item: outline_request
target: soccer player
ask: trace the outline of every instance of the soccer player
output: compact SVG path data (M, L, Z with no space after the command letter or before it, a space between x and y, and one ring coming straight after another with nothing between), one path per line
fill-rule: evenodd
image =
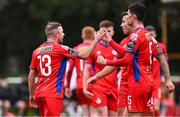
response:
M162 51L158 45L156 40L144 29L143 21L145 16L145 12L146 10L144 5L140 3L134 3L129 5L127 13L128 13L128 21L131 26L133 26L133 32L130 36L130 41L127 45L126 53L122 59L119 59L115 61L110 60L106 60L102 62L103 64L110 65L118 66L119 65L123 66L126 65L130 65L128 81L128 111L130 115L136 115L134 116L143 115L151 115L152 113L152 102L151 98L152 94L152 88L153 78L151 68L152 62L152 58L151 60L152 55L157 57L159 59L162 66L162 70L164 75L166 84L166 88L169 93L173 91L175 87L174 86L172 82L170 81L170 77L169 68L166 60L163 54L162 55ZM110 45L119 53L123 54L126 50L124 49L109 38L107 38L109 42ZM100 73L95 76L88 81L88 82L92 82L102 77L105 72L107 75L107 69L105 70L104 68L103 72ZM106 31L107 37L109 37L107 32Z
M127 108L127 99L128 83L128 77L129 73L128 72L130 68L128 67L130 66L121 66L121 75L120 88L118 94L119 92L118 99L119 99L118 104L118 116L126 116L128 115ZM124 12L120 15L122 15L122 19L121 26L124 34L127 35L131 34L133 28L130 24L129 26L129 23L127 19L128 17L126 12ZM121 41L119 45L122 47L127 48L126 44L127 45L129 41L129 38L127 37L125 38ZM113 67L112 68L113 70Z
M108 59L115 59L115 57L117 53L109 46L107 42L103 41L100 41L96 47L94 51L91 56L87 59L87 61L85 65L84 78L84 88L83 86L84 93L87 97L91 99L92 101L90 105L90 116L94 117L99 116L116 116L117 114L117 103L118 99L117 95L118 95L117 85L117 81L116 77L117 75L116 71L113 72L107 76L106 76L102 79L98 81L94 84L91 86L87 86L86 84L89 77L91 67L93 67L94 73L95 74L102 70L105 66L103 65L98 64L96 61L98 57L98 56L102 56ZM105 20L99 23L101 24L99 25L100 29L104 29L104 30L108 31L111 37L111 39L114 34L114 25L111 21L107 20ZM106 38L105 36L101 38Z
M82 59L70 59L70 65L69 69L67 73L67 86L65 90L65 94L67 97L71 97L70 84L70 83L73 69L75 66L77 75L76 82L76 95L78 104L82 107L83 115L84 116L89 116L89 106L90 100L85 95L84 97L83 90L83 85L82 80L84 68L84 62L86 62ZM82 35L83 43L80 44L75 47L74 49L78 51L82 51L82 52L88 49L88 48L92 42L94 38L95 29L94 28L89 26L85 26L82 30Z
M30 70L28 78L29 90L29 97L30 107L36 108L38 107L41 116L59 116L62 110L62 104L64 85L64 75L66 67L66 62L67 58L71 58L71 59L79 57L80 58L87 58L92 52L99 40L104 34L104 32L100 30L97 33L94 40L89 48L84 52L76 51L72 49L67 46L62 45L63 41L64 34L62 25L60 23L56 22L49 22L45 28L45 32L47 36L47 41L42 44L36 49L33 51L31 64L30 66ZM38 74L38 80L35 88L35 83L34 85L36 73Z
M154 99L154 109L155 113L154 111L155 116L160 116L160 107L161 91L162 90L161 87L162 87L161 84L161 69L159 61L155 58L157 57L153 57L152 69L153 73L153 90L152 95ZM151 35L155 38L156 38L157 34L156 35L156 31L154 27L150 25L149 25L145 27L146 31L147 29ZM158 44L160 47L162 51L166 58L167 58L167 54L165 45L162 43L158 42Z

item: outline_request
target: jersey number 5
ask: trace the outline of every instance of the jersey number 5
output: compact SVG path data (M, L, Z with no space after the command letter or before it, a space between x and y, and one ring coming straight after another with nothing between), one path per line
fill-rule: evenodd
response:
M42 75L45 76L50 76L52 72L51 63L51 57L49 55L45 54L46 55L41 55L37 56L40 61L39 66L40 64L40 70Z

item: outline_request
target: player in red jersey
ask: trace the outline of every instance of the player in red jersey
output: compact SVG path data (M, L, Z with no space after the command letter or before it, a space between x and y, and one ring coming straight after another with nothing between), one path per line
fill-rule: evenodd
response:
M118 66L119 65L123 66L124 65L129 65L131 66L129 71L128 86L128 111L130 115L143 115L152 114L151 109L148 107L152 107L151 103L152 89L153 78L151 69L151 65L152 63L151 58L152 54L158 58L159 59L162 66L162 70L164 75L166 84L166 88L168 92L172 92L175 88L173 84L170 80L169 68L166 60L164 56L155 39L144 29L143 22L145 14L145 7L143 4L139 3L134 3L130 5L129 5L127 13L128 13L128 21L131 26L133 26L133 32L130 36L130 41L127 45L127 49L126 50L121 47L109 38L107 38L109 42L109 43L117 52L123 54L125 51L126 53L122 59L119 59L115 61L106 60L102 62L103 64L110 65ZM92 82L102 77L107 70L107 69L88 80L90 81L87 82ZM107 37L109 37L107 32L106 31Z
M29 88L29 97L30 107L39 108L40 115L43 116L59 116L62 110L62 103L64 84L64 74L66 66L66 58L87 58L91 53L100 39L104 33L104 32L100 30L95 36L95 38L90 47L84 52L76 51L72 49L67 46L62 45L64 34L63 29L61 24L57 22L49 22L46 27L45 31L47 36L47 42L41 44L38 48L34 50L30 67L30 70L28 78ZM38 80L35 88L35 84L34 84L36 73L38 74Z
M116 116L117 114L117 103L118 99L117 94L118 96L117 83L117 75L116 71L115 71L109 75L104 77L103 79L98 81L94 84L91 86L86 87L88 86L86 84L89 77L89 71L93 66L94 74L95 74L102 70L105 66L97 63L96 60L98 56L102 56L108 59L114 59L117 53L104 41L100 41L96 47L94 51L91 56L87 59L87 61L85 65L84 78L84 88L83 86L84 93L88 98L92 99L92 101L90 105L90 116L94 117L95 116ZM113 36L114 32L114 25L111 21L107 20L103 20L99 25L100 29L104 28L105 30L109 32L111 37Z
M153 72L153 91L152 95L154 99L154 109L155 113L154 111L155 116L159 116L160 115L159 110L160 112L160 107L161 91L162 90L161 87L162 87L161 84L161 69L159 61L154 57L153 58L152 70ZM145 27L146 31L147 29L151 35L155 38L156 38L157 34L156 36L156 31L154 27L150 25L149 25ZM158 44L160 47L162 51L166 58L167 58L167 54L165 45L162 43L158 42Z
M118 109L118 116L126 116L128 115L127 108L127 100L128 84L128 77L129 73L128 72L130 68L129 66L121 66L121 78L120 85L119 94ZM127 14L128 13L124 12L122 14L122 21L121 26L123 30L123 32L125 35L129 35L132 31L132 29L133 29L131 25L129 25L129 23L127 19L128 17L127 18ZM124 48L127 48L126 44L127 45L129 41L129 38L127 37L125 38L121 41L119 45ZM112 68L113 70L113 67Z
M76 81L76 95L78 104L82 107L83 115L84 116L89 116L89 105L90 101L85 95L84 97L83 90L83 85L82 80L84 68L85 61L82 59L70 59L70 65L69 69L67 73L67 86L65 90L65 94L67 97L71 97L70 84L72 74L74 66L76 68L76 72L77 76ZM95 29L94 28L89 26L85 26L82 30L82 35L83 43L80 44L75 47L74 49L78 51L82 51L82 52L88 49L88 48L92 42L94 38Z

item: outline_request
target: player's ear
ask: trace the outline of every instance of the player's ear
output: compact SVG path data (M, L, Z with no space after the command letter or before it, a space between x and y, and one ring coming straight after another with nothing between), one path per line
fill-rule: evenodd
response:
M133 18L136 19L137 19L137 16L134 14L132 14Z
M54 38L55 37L57 37L57 32L55 30L53 33Z
M81 36L82 39L84 39L83 33Z
M58 34L58 31L59 30L55 29L53 34L56 38Z

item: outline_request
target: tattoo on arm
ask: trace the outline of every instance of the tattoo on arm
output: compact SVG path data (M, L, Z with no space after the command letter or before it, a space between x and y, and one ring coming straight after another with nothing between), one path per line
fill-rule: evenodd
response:
M170 73L168 64L166 59L164 55L162 54L161 53L158 57L161 67L165 80L169 80L170 78Z

